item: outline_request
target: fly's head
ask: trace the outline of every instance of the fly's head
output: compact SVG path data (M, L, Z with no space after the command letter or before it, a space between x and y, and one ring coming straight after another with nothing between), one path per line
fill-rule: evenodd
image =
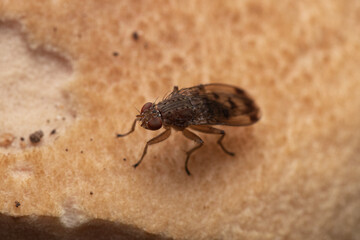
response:
M144 104L139 115L136 116L139 121L141 122L141 126L146 129L151 130L157 130L161 128L162 127L162 123L161 114L154 103L148 102Z

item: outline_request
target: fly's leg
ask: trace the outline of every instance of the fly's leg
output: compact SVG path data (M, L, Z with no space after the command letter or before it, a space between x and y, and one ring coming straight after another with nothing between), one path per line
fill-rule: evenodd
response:
M147 152L147 149L149 145L155 144L163 141L167 139L171 134L171 128L169 128L167 129L159 135L153 138L147 142L145 147L143 151L143 153L139 161L135 164L132 166L135 168L140 164Z
M197 125L198 126L193 125L195 126L190 126L191 129L201 132L211 134L219 134L221 135L217 142L221 147L224 152L229 155L233 156L235 155L234 153L229 151L223 146L222 141L225 136L225 131L220 129L215 128L210 126L202 125L203 126Z
M186 129L185 128L182 132L184 136L188 138L189 139L194 140L198 145L186 152L187 155L185 163L185 170L189 176L191 175L189 170L188 169L188 162L191 154L202 146L204 142L203 141L201 138L192 132Z
M135 119L135 121L134 121L130 130L130 131L124 134L117 134L116 137L119 137L117 138L122 137L123 137L128 135L134 131L136 124L136 123L138 120L139 119Z

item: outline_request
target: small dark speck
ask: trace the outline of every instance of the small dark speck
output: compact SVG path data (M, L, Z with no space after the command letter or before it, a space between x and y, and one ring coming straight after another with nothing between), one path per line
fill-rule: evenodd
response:
M68 148L66 148L65 151L68 152Z
M223 114L226 119L228 119L230 115L229 112L229 111L230 110L226 109L221 110L223 111Z
M50 119L47 119L46 122L49 123L50 123Z
M245 99L243 100L244 104L248 107L246 108L253 109L254 107L254 102L250 99Z
M133 32L132 37L136 42L139 38L139 36L137 32L135 32L137 31Z
M83 150L81 150L80 153L83 154Z
M15 207L17 207L17 208L21 205L19 201L15 201Z
M57 28L55 26L53 29L54 32L57 32Z
M50 135L52 135L56 133L56 129L53 129L50 133Z
M42 134L44 133L40 130L35 132L31 134L30 134L29 138L32 143L36 143L40 142L40 141L44 134Z
M128 159L124 158L123 157L123 161L126 161Z
M93 138L90 138L90 141L93 141Z
M244 95L245 94L244 90L237 88L236 89L236 93L242 95Z
M250 116L250 120L253 122L255 122L259 120L259 118L258 114L251 114Z
M118 52L113 52L113 56L116 57L119 55Z
M233 102L231 98L229 96L228 101L230 104L231 109L236 109L237 107L237 105Z
M93 192L91 190L90 195L93 195Z
M61 119L64 121L67 119L64 117Z
M25 140L24 137L21 137L20 140L23 141Z

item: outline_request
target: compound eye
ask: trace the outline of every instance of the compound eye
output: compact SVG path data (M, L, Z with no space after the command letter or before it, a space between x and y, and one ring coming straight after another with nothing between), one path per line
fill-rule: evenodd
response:
M148 129L153 130L157 130L161 128L162 126L162 121L160 117L153 117L155 118L151 118L150 121L148 121L147 125Z
M148 102L144 104L141 110L141 114L142 113L147 110L152 106L152 103L150 102Z

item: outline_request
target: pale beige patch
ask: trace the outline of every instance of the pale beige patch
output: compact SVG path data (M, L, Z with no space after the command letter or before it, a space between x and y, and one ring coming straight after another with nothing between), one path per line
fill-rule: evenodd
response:
M71 227L75 227L80 225L88 221L89 219L85 212L84 212L78 204L76 204L74 200L70 199L69 199L64 202L64 204L62 210L62 214L60 218L61 223L66 227L70 228Z
M6 133L13 136L11 141L6 141L0 145L0 153L12 152L34 146L34 144L30 144L29 135L36 131L41 130L44 132L44 136L36 146L43 145L53 141L60 132L74 120L75 116L75 112L69 105L69 96L65 89L66 84L70 81L73 71L70 62L63 57L57 54L55 50L46 50L42 48L31 49L31 45L26 39L26 35L19 24L15 22L0 23L0 116L0 134ZM56 134L50 134L53 129L56 129Z

